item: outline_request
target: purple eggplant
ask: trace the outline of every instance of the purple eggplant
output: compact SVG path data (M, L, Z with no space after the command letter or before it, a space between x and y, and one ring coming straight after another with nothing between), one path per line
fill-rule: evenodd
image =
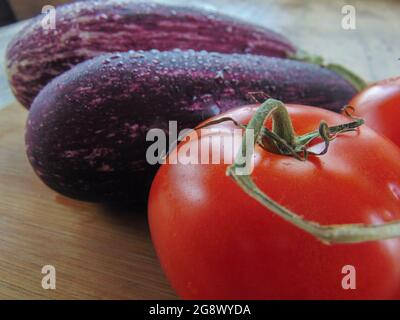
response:
M6 56L6 61L10 84L16 97L25 107L29 108L33 100L42 88L53 78L81 62L103 53L133 50L171 50L175 48L213 51L224 53L250 53L278 57L288 57L295 53L295 48L286 38L266 28L246 23L218 13L197 9L148 2L144 3L130 0L114 0L94 1L90 0L77 2L58 7L56 17L56 27L53 31L42 28L43 16L37 17L22 30L9 45Z
M33 102L27 124L26 141L28 158L39 177L53 189L67 196L84 200L105 202L120 201L144 201L149 184L156 168L147 164L145 154L150 142L146 142L146 134L150 128L168 129L168 120L177 120L180 128L192 128L202 121L227 110L248 103L247 96L249 92L261 91L270 96L286 102L318 106L337 111L356 93L355 88L334 72L312 64L284 59L245 54L228 54L188 51L175 50L171 51L134 51L100 56L82 63L56 78L43 89Z

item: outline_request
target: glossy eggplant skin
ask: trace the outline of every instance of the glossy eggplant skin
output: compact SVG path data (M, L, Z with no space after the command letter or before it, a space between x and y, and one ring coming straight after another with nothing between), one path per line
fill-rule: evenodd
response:
M213 51L224 53L250 53L278 57L287 57L296 51L293 45L284 37L266 28L246 23L218 13L198 9L130 0L109 0L99 1L88 0L73 3L58 7L56 13L56 28L48 31L42 27L43 16L37 17L21 31L9 45L6 56L9 81L16 97L25 107L29 108L33 100L42 88L52 79L78 63L104 53L133 50L171 50L175 48Z
M207 118L228 110L248 103L247 93L261 91L270 96L286 102L318 106L337 111L356 93L355 89L337 74L315 65L283 59L245 54L226 54L177 50L161 52L153 50L144 52L131 52L103 55L80 64L56 78L43 89L33 102L27 123L26 140L28 158L39 177L53 189L65 195L82 200L102 202L128 201L145 202L149 184L157 167L148 165L145 155L147 148L152 142L146 142L146 133L152 128L168 129L168 120L178 121L178 128L192 128Z

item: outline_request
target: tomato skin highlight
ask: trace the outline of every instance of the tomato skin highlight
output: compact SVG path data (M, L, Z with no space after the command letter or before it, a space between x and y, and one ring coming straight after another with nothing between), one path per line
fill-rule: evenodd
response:
M395 78L393 79L388 79L371 86L359 93L351 100L349 104L354 107L354 115L363 119L368 126L393 141L398 146L400 146L400 127L399 123L400 115L400 78Z
M312 236L281 219L243 192L230 177L225 176L226 164L178 164L163 164L153 182L148 205L149 221L153 241L162 266L173 287L182 298L189 299L392 299L400 286L400 238L356 244L325 245ZM252 177L262 190L281 204L310 220L325 224L360 223L375 224L400 219L400 150L366 126L362 126L358 131L341 134L332 142L327 153L321 157L310 156L307 161L300 161L294 158L270 153L260 147L256 146L255 167ZM346 117L321 109L297 105L288 107L297 135L317 129L321 120L326 120L330 126L350 121ZM342 285L342 267L352 265L356 270L356 290L343 290ZM255 107L244 107L219 116L229 116L243 124L247 123L254 112ZM211 126L231 130L238 128L230 122ZM184 145L193 141L179 143L178 150Z

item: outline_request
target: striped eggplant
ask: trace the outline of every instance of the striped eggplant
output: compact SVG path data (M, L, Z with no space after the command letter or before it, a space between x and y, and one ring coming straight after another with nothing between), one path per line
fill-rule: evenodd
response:
M42 25L43 16L39 16L27 25L8 46L6 61L10 84L16 97L25 107L29 108L35 96L49 81L78 63L103 53L133 50L171 50L175 48L213 51L224 53L250 53L278 57L287 57L295 53L295 48L286 38L268 29L246 23L212 11L147 2L139 2L132 0L109 0L99 1L89 0L68 4L57 8L55 30L44 29Z
M312 64L284 59L245 54L227 54L176 50L170 51L135 51L103 55L79 64L50 82L35 99L30 110L27 124L26 141L28 158L39 177L53 189L65 195L83 200L107 202L112 201L141 201L145 199L150 181L156 168L146 163L146 150L149 144L144 137L150 128L168 129L168 120L176 120L180 128L191 128L205 119L248 102L246 95L252 91L262 91L268 95L288 103L294 102L322 107L337 111L357 92L349 83L334 72Z

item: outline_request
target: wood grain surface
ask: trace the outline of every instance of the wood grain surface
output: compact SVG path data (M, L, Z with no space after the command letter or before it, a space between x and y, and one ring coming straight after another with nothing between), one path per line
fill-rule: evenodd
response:
M177 298L163 275L152 247L148 230L145 208L113 208L71 200L57 194L44 186L34 174L25 156L23 137L27 112L13 100L11 93L7 87L4 71L0 76L0 110L0 143L0 298L101 299L170 299ZM400 74L400 38L397 33L400 29L400 1L340 1L254 0L250 1L228 0L210 0L199 4L269 27L286 35L300 47L324 56L330 61L343 63L370 81ZM55 265L57 273L57 290L43 290L41 286L41 267L48 264ZM356 9L356 30L344 30L341 26L343 4L353 4ZM20 24L0 29L0 55L4 54L7 41L20 29ZM179 1L174 3L197 4L201 1Z
M149 236L145 208L114 208L71 200L61 196L49 189L34 175L25 155L23 137L25 119L28 113L20 106L15 104L0 112L0 294L0 298L40 298L93 299L97 298L128 299L163 299L176 297L165 280L157 261ZM44 290L41 285L42 276L41 271L43 266L48 264L56 267L56 290Z

